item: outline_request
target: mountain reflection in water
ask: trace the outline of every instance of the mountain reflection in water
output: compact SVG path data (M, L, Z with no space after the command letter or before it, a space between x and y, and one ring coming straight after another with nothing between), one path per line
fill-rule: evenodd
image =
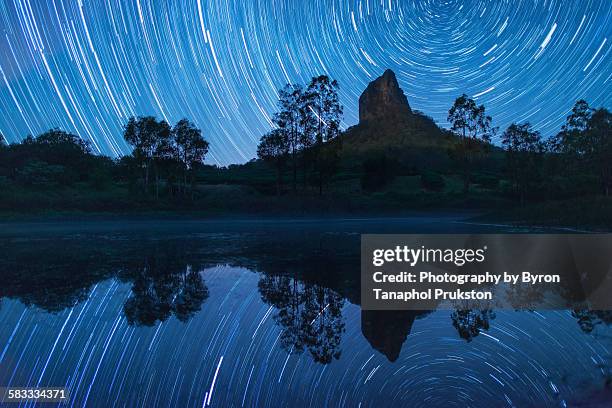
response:
M584 310L558 312L456 311L359 311L359 234L353 231L344 232L322 227L286 230L275 234L260 231L198 232L167 231L162 234L112 232L17 235L0 238L4 256L0 262L0 385L67 385L75 405L126 405L200 406L204 404L281 406L378 405L384 401L407 406L467 406L560 406L600 388L610 379L610 313Z

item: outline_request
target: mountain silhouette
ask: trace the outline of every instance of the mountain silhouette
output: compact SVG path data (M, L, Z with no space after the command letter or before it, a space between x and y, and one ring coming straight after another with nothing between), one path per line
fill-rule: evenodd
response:
M411 108L408 99L400 86L395 73L388 68L381 76L370 82L359 98L359 123L346 131L343 148L350 154L366 154L372 151L391 151L397 153L408 150L425 148L446 149L452 144L452 137L450 132L442 129L435 123L433 119Z
M410 333L415 320L424 317L430 313L429 311L411 311L389 310L381 311L361 310L361 332L372 348L385 355L390 362L394 362L398 359L403 345Z
M382 75L370 83L361 95L359 99L359 121L360 125L364 125L369 122L379 122L397 120L413 120L413 114L408 102L408 100L403 91L399 86L395 73L388 68Z

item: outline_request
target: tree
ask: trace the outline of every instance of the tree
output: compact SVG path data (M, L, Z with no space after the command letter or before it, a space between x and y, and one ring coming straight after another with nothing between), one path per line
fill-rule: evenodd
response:
M176 148L176 154L178 159L182 163L184 174L184 178L183 191L186 192L187 179L189 174L191 174L192 187L195 180L194 175L194 169L203 162L209 149L209 144L202 135L201 131L192 123L186 119L182 119L176 124L172 130L172 135Z
M164 121L159 121L155 118L147 115L146 117L130 118L124 128L124 139L134 148L133 153L134 157L140 161L141 165L144 169L145 191L148 192L150 171L156 159L167 144L171 131L170 125Z
M524 204L526 194L534 180L537 180L540 172L541 158L544 148L541 135L538 131L534 131L529 123L519 124L512 123L502 135L502 143L506 150L506 158L508 168L513 185L520 198L521 204Z
M585 137L593 111L585 100L578 100L572 109L572 113L566 118L566 122L560 131L553 140L552 146L552 150L562 154L574 164L576 159L585 154L588 149L588 142Z
M186 322L198 312L201 310L202 303L208 298L209 292L198 270L192 268L191 265L187 265L185 269L179 276L179 281L178 290L173 303L173 307L174 315L182 322Z
M571 312L572 317L576 318L579 326L585 333L591 333L599 325L603 325L608 326L612 324L612 312L608 310L575 309Z
M46 169L43 173L52 170L48 174L53 174L52 168L56 166L62 166L61 177L53 177L62 184L69 184L76 180L85 181L90 177L92 164L96 158L91 152L90 144L74 134L55 128L34 137L30 135L25 138L21 144L17 144L10 146L13 152L12 167L24 169L28 162L39 162L32 169L38 167L39 170Z
M261 137L257 150L257 154L259 158L273 165L277 172L277 195L280 196L282 188L282 174L287 162L291 149L291 138L285 129L275 129Z
M132 282L131 293L124 303L124 313L128 324L140 326L154 326L158 321L163 322L173 315L180 321L186 322L198 312L209 295L209 291L200 273L201 265L192 263L193 258L186 256L184 249L178 249L172 244L160 247L156 246L141 248L145 250L134 258L129 257L125 259L126 264L122 267L120 277Z
M588 151L589 162L593 168L594 172L599 176L603 189L605 195L609 197L612 186L612 136L610 130L612 126L612 114L606 108L599 108L593 112L589 120L587 130L588 134L587 138L590 147Z
M28 144L59 149L62 148L66 150L64 151L77 152L80 154L91 154L91 147L89 143L78 136L64 131L57 128L53 128L43 133L36 137L29 136L24 140L24 144ZM67 157L61 157L62 161Z
M340 348L342 335L345 331L345 325L342 313L344 298L333 290L323 286L301 282L294 277L263 274L258 284L259 291L263 301L275 307L279 311L274 319L283 329L280 335L280 345L291 353L300 353L307 350L316 363L329 364L335 359L339 359L341 354Z
M317 77L313 77L304 95L305 101L303 116L312 120L304 121L309 124L305 133L314 135L312 148L313 164L317 175L317 179L320 195L322 194L323 184L336 172L340 145L340 125L343 109L339 102L338 91L339 87L336 80L331 80L326 74Z
M479 155L487 152L487 148L496 129L491 126L492 118L486 114L484 105L477 106L473 99L468 97L465 93L456 99L453 105L449 110L447 119L451 124L451 130L458 135L460 139L455 148L460 164L463 168L464 184L464 192L467 193L469 189L472 167L476 157Z
M496 315L494 311L490 309L478 310L466 309L468 310L455 310L451 315L452 324L456 329L460 337L464 339L468 342L472 341L473 338L479 335L482 330L489 330L491 321L495 319Z
M85 174L87 171L87 159L92 156L92 152L90 144L74 134L66 132L55 127L35 137L29 136L24 140L22 144L25 149L27 154L40 160L50 164L66 166L70 165L80 174Z
M335 359L339 359L341 355L340 347L342 336L345 330L345 326L342 315L342 308L344 305L344 300L341 295L328 288L317 285L307 285L304 286L303 299L305 305L303 314L304 342L311 354L315 362L322 364L329 364Z
M313 166L317 176L320 194L324 183L335 172L338 159L338 149L341 143L328 143L337 139L340 133L340 123L342 111L337 92L338 88L338 82L323 75L313 78L305 91L301 85L289 84L279 91L278 111L274 116L274 121L278 128L286 135L293 176L293 192L297 191L297 182L298 164L301 160L304 177L304 183L306 184L308 169Z
M590 108L587 102L579 99L576 103L561 130L551 141L551 151L560 155L566 172L572 174L580 172L599 179L603 189L604 194L609 195L612 179L612 144L610 135L611 113L605 108L594 109Z
M304 130L303 129L305 123L303 119L304 110L302 107L304 101L303 88L299 85L293 85L287 84L284 88L279 91L279 99L278 104L279 110L274 116L274 123L287 134L293 174L293 187L294 193L297 189L297 170L298 154L302 147Z

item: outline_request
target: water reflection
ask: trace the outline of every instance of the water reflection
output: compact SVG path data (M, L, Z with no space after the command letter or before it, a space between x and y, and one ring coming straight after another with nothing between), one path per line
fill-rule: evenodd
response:
M339 239L335 236L284 236L262 241L261 236L250 234L237 235L211 235L160 240L119 235L89 237L77 236L54 239L23 240L19 239L4 240L5 258L0 261L0 275L6 278L0 288L0 298L15 298L27 306L35 306L51 313L58 313L88 299L92 287L100 281L115 278L130 285L130 295L124 300L123 312L128 324L138 326L153 326L173 316L184 323L201 311L210 294L201 272L204 268L224 264L249 267L260 271L258 290L263 301L274 308L274 320L281 329L280 346L290 354L308 353L316 363L328 364L342 356L341 344L345 326L342 310L346 302L359 303L359 258L351 250L357 242L358 236L348 235ZM415 321L428 315L431 311L361 311L361 333L373 349L383 354L392 362L397 360ZM487 331L496 316L495 310L475 310L469 309L450 312L448 324L453 326L459 338L470 342L483 331ZM576 309L571 313L584 333L591 333L595 327L610 325L612 321L611 312ZM287 255L287 242L301 250L292 252L293 262Z
M267 241L267 249L262 248L261 236L243 235L238 237L214 234L210 236L184 237L162 240L124 236L68 237L46 240L5 240L6 258L0 261L0 275L7 277L6 283L0 287L0 298L14 298L29 306L34 306L52 313L58 313L87 300L93 287L99 282L113 278L129 285L130 293L124 301L123 313L129 326L155 326L173 316L185 323L202 309L210 293L202 274L205 268L221 264L244 266L258 270L260 275L258 289L262 300L274 308L274 320L281 329L280 344L290 355L306 352L316 363L327 364L341 357L340 345L345 328L342 311L347 298L358 299L358 284L350 262L341 263L343 251L329 251L325 237L306 241L303 236L298 237L300 251L292 254L299 261L293 262L287 258L285 246L287 241ZM346 239L339 243L346 249ZM288 269L293 276L283 275Z
M152 274L146 267L137 275L131 288L131 296L126 300L123 310L129 324L151 326L155 325L158 321L163 322L173 315L180 321L185 322L201 310L202 303L209 297L208 290L199 272L193 269L189 264L180 273L170 273Z
M290 353L308 351L315 362L325 364L331 363L333 359L339 359L341 354L340 344L345 325L342 314L342 310L345 301L339 294L328 288L310 283L299 282L296 278L284 276L263 275L259 281L258 286L262 300L276 309L275 320L282 329L280 337L281 345Z
M483 310L473 310L470 309L466 310L455 310L451 315L452 324L458 332L459 336L469 342L475 337L479 335L482 330L489 330L491 320L495 319L496 315L494 311L489 309Z
M385 355L390 362L394 362L398 359L403 345L410 333L415 320L428 315L430 311L383 311L361 310L361 332L372 348Z
M578 309L573 311L572 312L572 316L577 319L578 324L582 330L586 333L591 333L599 325L612 325L612 311L591 310L585 309Z
M510 398L515 406L558 406L578 389L602 386L610 377L610 347L604 342L611 319L610 313L577 309L572 312L512 312L488 310L424 311L360 311L359 306L359 273L358 234L272 235L246 234L210 234L155 237L118 235L14 239L1 241L5 256L0 259L0 299L4 299L0 314L0 323L9 323L0 334L0 353L5 350L4 361L0 356L0 380L14 378L43 378L39 356L52 356L53 378L68 382L75 392L88 388L79 379L95 380L96 365L101 367L98 393L121 381L126 390L115 402L158 404L163 398L146 392L158 388L169 395L163 406L203 406L198 396L209 392L217 367L221 366L215 399L226 406L257 405L280 406L329 405L329 400L376 406L383 402L406 406L421 406L423 401L440 402L455 398L459 406L503 406ZM24 312L11 298L31 307ZM35 314L39 308L51 314ZM79 393L82 402L89 394ZM140 391L131 395L130 386ZM313 388L321 390L313 397Z

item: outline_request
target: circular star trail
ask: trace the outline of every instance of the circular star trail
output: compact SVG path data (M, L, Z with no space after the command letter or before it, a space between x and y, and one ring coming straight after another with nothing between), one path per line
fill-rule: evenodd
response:
M15 300L4 301L0 310L0 323L7 329L0 332L0 381L8 386L66 386L72 406L103 407L127 406L202 407L214 406L317 407L323 406L490 407L564 407L567 401L591 390L590 384L602 383L609 359L609 329L604 329L600 337L588 336L581 332L569 312L500 312L489 330L483 332L470 343L460 339L451 324L448 311L439 311L416 320L408 337L401 338L402 349L397 361L391 362L367 343L360 329L360 307L348 303L341 311L348 328L342 339L340 358L327 365L315 363L307 353L285 351L279 343L282 329L274 322L279 310L263 303L257 291L258 274L242 268L220 266L200 272L212 292L200 313L184 323L174 319L148 327L129 326L123 314L123 303L129 296L129 286L112 279L98 283L88 290L86 300L58 313L47 314L35 307L27 307Z
M259 136L270 129L279 88L288 83L305 83L314 75L325 73L339 80L345 112L344 127L357 123L357 100L367 83L389 68L394 70L413 107L431 116L442 126L447 126L446 113L454 98L465 92L485 104L496 125L503 129L512 121L529 121L547 137L557 132L576 99L584 98L593 106L611 107L611 82L612 3L607 0L564 1L554 0L472 1L444 0L415 1L377 0L344 1L332 0L295 1L289 0L216 1L194 0L178 2L134 1L37 1L13 0L0 3L0 131L9 143L54 127L69 130L92 142L96 151L113 156L130 153L120 129L130 115L154 115L173 123L185 116L200 126L212 146L209 163L225 164L251 160Z

